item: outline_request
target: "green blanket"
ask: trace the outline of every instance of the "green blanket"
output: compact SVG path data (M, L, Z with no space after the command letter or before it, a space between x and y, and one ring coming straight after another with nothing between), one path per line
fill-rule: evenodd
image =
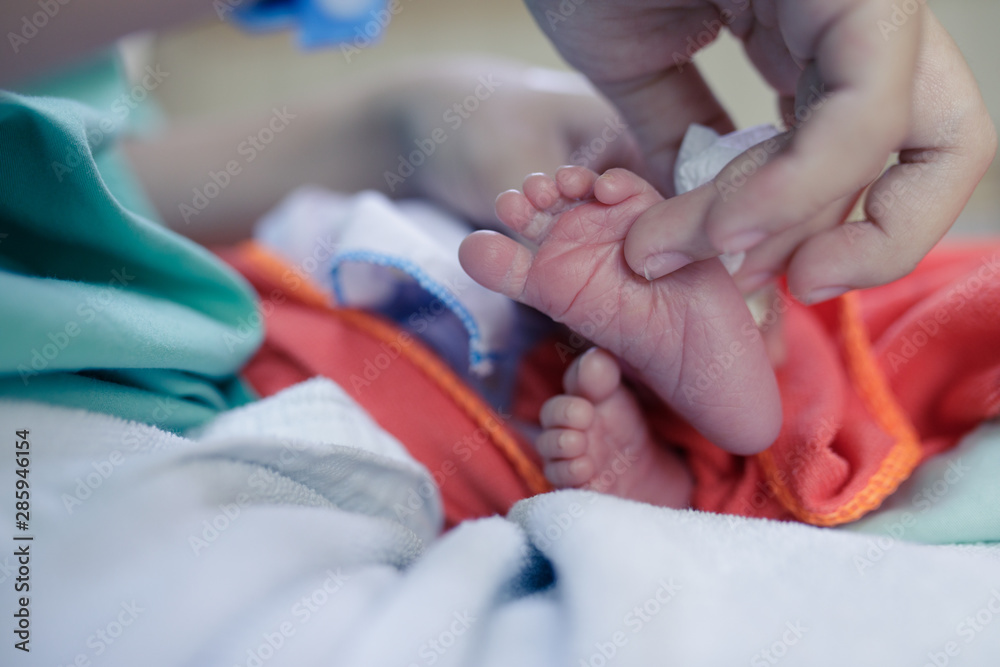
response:
M262 332L254 295L242 279L205 249L152 221L142 195L116 151L105 115L72 100L0 92L0 387L0 396L33 400L103 412L177 431L198 425L220 411L252 400L252 394L235 375L260 344Z

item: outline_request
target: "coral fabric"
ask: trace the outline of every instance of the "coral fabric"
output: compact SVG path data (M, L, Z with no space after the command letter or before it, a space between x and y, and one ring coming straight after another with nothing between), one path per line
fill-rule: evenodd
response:
M646 404L649 421L664 440L685 449L696 480L693 504L698 509L750 516L799 520L818 525L836 525L853 521L878 507L923 460L950 448L982 421L1000 415L1000 242L936 248L911 275L890 285L851 294L809 309L781 293L771 303L763 322L780 322L787 356L777 372L785 417L781 434L772 447L755 457L737 457L710 443L660 404ZM539 400L559 391L559 376L570 360L565 343L540 347L531 357L515 414L537 416Z
M515 501L550 489L531 450L500 415L496 414L442 362L420 342L391 323L361 311L330 307L326 298L301 275L253 242L218 253L249 281L260 295L266 335L262 348L243 370L245 378L263 397L320 374L337 382L385 429L403 443L415 458L428 468L442 492L447 526L467 519L505 513Z

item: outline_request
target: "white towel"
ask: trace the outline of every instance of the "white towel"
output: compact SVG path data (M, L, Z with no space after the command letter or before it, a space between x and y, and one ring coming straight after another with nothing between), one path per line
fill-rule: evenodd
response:
M0 419L10 441L16 429L30 428L31 535L30 584L31 654L17 652L9 628L0 650L0 665L296 666L407 667L526 665L580 667L764 665L935 665L991 667L1000 653L1000 552L994 547L920 546L898 541L882 550L877 537L800 525L667 509L579 491L559 491L518 503L508 517L471 521L432 543L442 512L428 475L353 407L340 390L323 380L309 382L221 418L194 441L98 414L14 401L0 402ZM13 447L0 460L0 476L11 490L0 506L8 546L0 557L0 612L11 627L16 610L14 546Z

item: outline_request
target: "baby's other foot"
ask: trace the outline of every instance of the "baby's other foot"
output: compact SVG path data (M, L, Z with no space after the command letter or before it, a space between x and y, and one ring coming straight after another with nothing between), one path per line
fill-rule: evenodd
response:
M617 362L603 350L593 348L573 362L564 378L565 394L548 399L541 410L541 423L544 429L536 441L536 447L545 461L545 475L554 486L584 488L661 506L680 508L689 506L692 487L692 476L677 453L653 439L634 396L621 383L621 373Z
M525 242L520 243L495 232L475 232L463 242L459 255L464 269L479 283L537 309L603 347L627 363L655 393L715 444L737 454L751 454L768 447L776 438L782 421L777 384L758 330L736 286L717 258L693 263L651 282L635 274L624 261L624 238L635 220L664 200L646 181L623 169L613 169L600 176L583 167L563 167L554 178L534 173L524 181L523 192L507 191L497 199L497 216Z

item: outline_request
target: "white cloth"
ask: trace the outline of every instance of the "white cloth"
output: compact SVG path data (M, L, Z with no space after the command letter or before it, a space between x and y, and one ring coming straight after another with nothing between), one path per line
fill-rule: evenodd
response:
M722 136L710 128L696 124L692 124L685 135L675 164L674 177L676 194L683 194L712 181L727 164L753 146L776 136L781 132L772 125L759 125ZM719 258L730 274L736 274L745 259L745 251L733 254L722 254Z
M1000 652L1000 559L996 548L920 546L894 540L886 549L876 537L814 527L661 508L579 491L549 493L516 505L509 517L470 521L434 542L441 515L440 501L425 472L328 380L312 381L220 418L192 440L102 415L30 403L0 401L0 420L9 443L17 429L30 428L31 654L15 651L9 628L0 650L2 665L140 665L430 667L707 665L936 665L993 666ZM10 540L1 557L0 611L10 627L17 603L13 589L16 568ZM0 478L13 487L15 458L11 444L0 462ZM2 522L12 533L15 519L12 491L0 504Z
M313 186L297 190L260 221L254 237L299 268L343 305L378 310L394 300L401 285L415 283L457 316L468 336L470 371L480 376L489 374L509 346L515 319L515 302L476 284L465 273L458 262L458 246L472 228L429 204L417 201L392 202L380 193L370 191L351 196L329 192ZM421 333L436 323L434 315L424 315L418 327Z

